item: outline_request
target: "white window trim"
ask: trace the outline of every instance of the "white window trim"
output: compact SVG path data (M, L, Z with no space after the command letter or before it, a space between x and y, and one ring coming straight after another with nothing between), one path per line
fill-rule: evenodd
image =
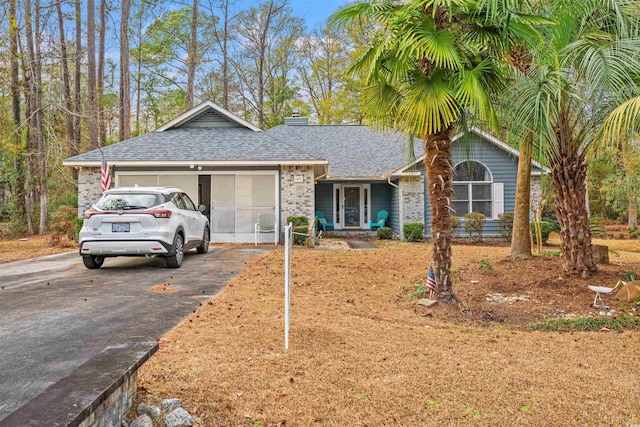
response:
M486 184L490 185L491 193L491 200L488 201L491 203L491 215L486 219L495 219L497 216L496 204L494 192L494 186L493 177L492 173L490 169L487 165L480 161L476 160L466 160L457 163L454 167L454 171L460 165L468 162L472 162L477 163L483 166L488 173L490 180L488 181L457 181L454 176L452 181L452 185L467 185L468 189L468 212L473 212L472 207L474 199L472 193L472 184ZM464 215L459 215L456 211L456 216L464 220Z
M340 209L340 214L344 217L344 199L345 195L344 190L345 187L355 187L360 188L360 200L359 204L360 208L360 220L361 224L360 228L356 227L347 227L346 229L351 229L355 230L359 229L364 230L370 230L370 224L372 211L371 198L372 200L371 188L371 184L354 184L347 183L343 184L333 184L332 193L332 205L334 224L334 230L341 230L345 229L344 225L344 218L340 217L338 223L338 213L336 209L336 190L340 191L339 197ZM364 197L364 190L367 189L367 198L366 202L368 207L366 218L364 212L364 206L365 202Z

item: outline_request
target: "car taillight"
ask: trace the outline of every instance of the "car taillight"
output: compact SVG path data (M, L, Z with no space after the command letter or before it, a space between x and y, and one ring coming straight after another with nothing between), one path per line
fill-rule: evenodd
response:
M158 209L153 209L144 211L141 213L152 215L156 218L170 218L172 213L170 210L160 208Z
M88 219L92 217L91 216L95 215L99 213L100 212L92 208L90 208L84 212L83 217L84 219Z

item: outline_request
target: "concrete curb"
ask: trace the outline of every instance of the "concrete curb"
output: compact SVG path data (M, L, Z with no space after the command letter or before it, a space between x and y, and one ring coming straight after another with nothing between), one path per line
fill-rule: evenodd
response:
M159 349L158 343L140 342L107 347L99 354L22 406L0 422L0 427L24 427L49 426L54 427L92 425L99 421L104 416L120 418L130 407L135 396L135 382L137 369ZM133 396L128 395L132 388Z

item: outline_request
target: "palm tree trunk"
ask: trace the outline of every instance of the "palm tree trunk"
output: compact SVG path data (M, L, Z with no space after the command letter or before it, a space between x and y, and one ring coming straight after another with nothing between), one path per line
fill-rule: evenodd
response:
M526 259L532 257L531 246L530 221L530 197L532 146L530 138L520 144L516 188L516 193L512 235L510 257Z
M587 278L598 269L592 259L591 237L589 222L586 206L586 192L587 162L584 154L559 156L555 159L551 173L556 205L556 209L561 231L561 246L563 257L563 267L565 272L573 274L581 274L583 278Z
M428 182L428 193L430 201L431 217L431 228L433 247L433 263L438 292L437 297L439 301L447 303L457 301L453 291L450 273L451 265L450 203L453 192L452 181L452 174L453 168L451 150L451 137L454 130L450 127L437 134L427 135L424 140L425 156L424 160Z

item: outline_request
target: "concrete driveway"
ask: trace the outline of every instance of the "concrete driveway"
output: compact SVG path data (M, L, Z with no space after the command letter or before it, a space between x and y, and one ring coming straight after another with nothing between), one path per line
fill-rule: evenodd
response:
M109 346L132 342L156 341L200 305L220 292L228 281L242 272L246 262L262 256L270 250L266 247L251 247L229 248L212 246L208 254L200 255L188 252L181 269L167 269L162 259L133 258L108 258L100 270L86 270L77 252L0 265L0 420L67 375ZM170 293L150 288L169 283L168 289L176 292Z

